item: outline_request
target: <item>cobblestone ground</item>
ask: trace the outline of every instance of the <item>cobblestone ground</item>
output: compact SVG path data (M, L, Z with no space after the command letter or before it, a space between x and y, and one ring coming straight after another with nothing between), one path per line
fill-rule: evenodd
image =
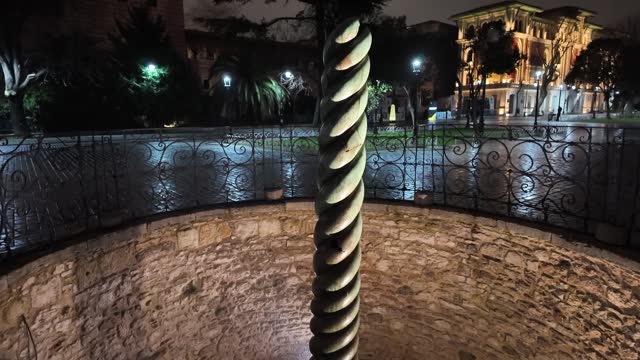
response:
M231 137L221 132L202 135L176 135L159 139L149 135L59 139L46 139L38 146L27 144L3 147L1 175L2 240L13 249L25 248L119 221L173 211L222 203L261 200L265 188L283 187L285 197L314 197L317 148L314 136L280 136L275 139L258 139L237 134ZM625 164L624 151L602 133L577 130L563 133L557 139L526 136L514 139L486 139L479 141L460 139L433 141L426 145L409 137L395 138L371 137L367 147L368 163L365 180L368 198L412 201L416 190L432 193L434 204L478 210L489 213L522 218L585 231L588 219L605 219L616 204L611 202L611 192L621 168Z

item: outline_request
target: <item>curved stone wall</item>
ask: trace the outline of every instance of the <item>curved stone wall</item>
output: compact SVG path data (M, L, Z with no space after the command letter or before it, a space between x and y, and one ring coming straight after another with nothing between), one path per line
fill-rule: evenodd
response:
M312 235L315 219L311 203L293 203L215 210L153 222L93 239L41 258L0 278L0 360L26 359L31 334L40 359L309 359L307 351L311 273ZM640 270L638 264L595 248L569 243L557 235L509 223L439 210L376 204L365 205L361 359L637 359L640 346Z

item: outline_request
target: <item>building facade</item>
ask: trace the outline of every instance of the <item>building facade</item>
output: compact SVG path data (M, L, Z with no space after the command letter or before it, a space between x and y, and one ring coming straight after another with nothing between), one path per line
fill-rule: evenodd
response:
M552 49L557 48L561 42L562 56L556 68L556 79L548 86L548 94L541 104L540 109L543 114L555 113L560 106L564 113L572 113L576 114L602 110L604 98L596 89L584 89L567 87L563 82L573 65L577 57L590 43L602 28L589 22L590 18L596 15L594 12L576 7L561 7L546 10L517 1L506 1L460 13L450 17L458 24L458 43L461 49L460 56L463 62L473 61L466 50L469 40L464 37L470 29L478 29L485 23L500 20L504 22L507 30L512 30L514 35L514 44L526 58L517 68L516 73L501 75L492 75L487 80L485 112L491 115L522 116L534 114L538 82L535 74L542 70L551 57ZM459 75L463 85L464 104L455 104L464 112L469 86L468 69L462 69Z

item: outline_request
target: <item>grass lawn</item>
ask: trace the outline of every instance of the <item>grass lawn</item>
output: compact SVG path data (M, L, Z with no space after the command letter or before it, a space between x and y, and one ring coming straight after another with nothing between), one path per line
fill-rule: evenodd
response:
M607 124L618 125L640 125L640 115L630 116L613 117L612 119L600 118L595 118L597 119L590 118L570 120L566 122L587 123Z

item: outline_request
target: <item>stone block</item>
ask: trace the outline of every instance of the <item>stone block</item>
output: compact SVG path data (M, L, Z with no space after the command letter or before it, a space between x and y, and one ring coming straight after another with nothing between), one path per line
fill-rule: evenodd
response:
M21 316L26 315L31 311L29 299L21 298L12 298L6 303L2 303L2 307L0 310L0 331L5 331L9 329L16 328L20 325L21 320ZM0 338L0 342L3 340Z
M287 201L285 205L285 210L288 212L309 211L315 211L315 203L312 201L300 200L298 201Z
M484 226L495 227L497 226L497 220L485 217L477 217L476 215L475 219L475 223L478 225Z
M551 240L551 233L543 231L534 227L526 226L517 223L505 222L504 224L506 228L511 234L515 235L526 236L542 240Z
M300 228L301 224L300 220L295 217L287 217L287 218L283 220L282 225L284 233L290 235L298 235L300 232Z
M525 261L522 255L512 251L508 251L504 259L506 263L514 265L518 267L524 267L525 265Z
M104 255L99 258L100 268L103 276L107 276L121 272L133 266L136 262L135 246L130 245L125 247L106 249Z
M252 237L258 236L259 232L259 228L258 221L252 220L246 220L244 221L237 221L233 222L232 226L233 232L233 236L239 239L244 240L248 239Z
M31 289L30 293L31 301L31 308L37 309L45 307L54 304L58 303L61 292L61 279L58 277L48 278L44 284L34 285Z
M96 259L90 258L85 258L77 261L76 271L76 275L78 290L81 291L92 286L98 282L103 276L100 268L99 263Z
M248 214L260 214L269 213L273 214L285 211L285 203L275 203L268 205L244 206L232 208L230 210L230 215L233 217L244 216Z
M389 210L389 206L387 204L366 202L363 204L363 208L362 208L364 212L371 212L387 214Z
M215 209L199 212L195 214L195 217L196 221L207 220L214 218L221 218L229 216L230 212L231 211L227 208L222 208L218 209Z
M260 220L259 225L259 236L262 237L273 236L282 234L282 221L277 218L273 219L266 219Z
M451 211L444 210L440 209L430 209L429 216L429 218L434 219L442 220L445 219L449 219L451 216Z
M117 231L102 235L95 239L87 241L87 245L89 249L112 249L116 247L125 245L130 242L137 240L137 238L146 234L147 230L147 224L140 224L142 225L133 226L123 230Z
M178 230L177 235L177 243L178 249L184 249L197 247L199 242L199 233L198 229L194 228L187 228Z
M149 232L162 229L167 227L179 225L183 225L191 223L195 221L195 214L186 214L188 215L177 216L159 220L154 221L147 224L147 229Z
M9 288L9 285L7 276L0 276L0 294L4 294L8 292Z
M230 226L227 222L222 222L218 223L211 223L205 224L200 227L199 244L201 246L206 246L220 243L226 241L230 239L232 235L232 230Z

